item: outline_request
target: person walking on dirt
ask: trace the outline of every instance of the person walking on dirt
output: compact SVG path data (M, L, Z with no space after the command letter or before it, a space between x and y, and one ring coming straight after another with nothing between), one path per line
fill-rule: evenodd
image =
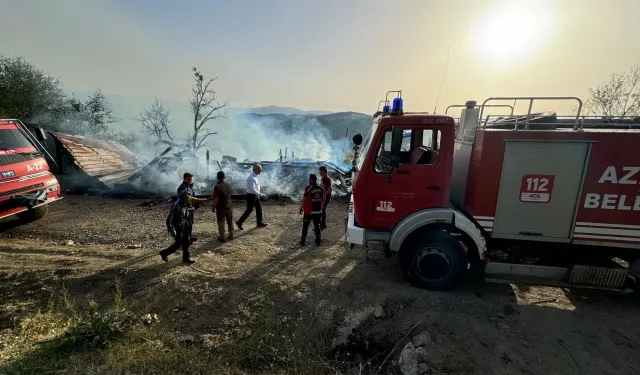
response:
M223 171L219 171L217 174L217 178L218 182L214 188L212 196L212 209L216 214L218 229L218 240L221 242L226 242L226 240L232 240L234 231L232 217L231 186L225 181L225 175ZM228 236L225 240L225 223L228 228Z
M190 204L193 209L190 211L192 216L191 220L193 225L195 221L195 212L199 207L199 203L205 203L209 200L195 197L194 182L194 175L186 171L183 175L183 182L178 186L177 191L177 197L179 201L180 195L182 191L188 191L191 197ZM195 236L191 235L191 241L194 242L198 240Z
M268 200L267 195L260 192L260 184L258 178L262 171L262 167L259 163L253 166L253 170L247 179L247 184L246 209L245 211L236 223L239 230L243 230L243 224L255 207L256 212L257 226L259 228L268 226L263 222L262 209L260 199Z
M188 190L184 189L180 194L180 198L173 204L167 223L167 229L174 239L174 243L166 249L159 252L163 261L168 262L168 256L174 253L179 249L182 248L184 263L191 264L195 262L190 256L189 248L193 241L191 238L193 223L193 212L192 197Z
M332 190L332 184L333 182L331 178L329 177L327 169L325 166L320 166L319 170L321 178L321 184L325 191L324 204L322 209L321 224L321 229L327 229L326 222L326 209L331 200Z
M322 209L324 205L325 192L323 187L317 184L317 176L314 174L309 174L309 184L304 191L299 213L304 214L303 221L302 236L300 242L301 247L305 245L310 223L313 221L316 245L320 247L321 237L321 230L320 225L322 213Z

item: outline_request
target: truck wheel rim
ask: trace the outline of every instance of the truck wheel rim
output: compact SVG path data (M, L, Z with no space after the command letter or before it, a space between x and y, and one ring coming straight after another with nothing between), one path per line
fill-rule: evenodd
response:
M451 265L450 261L446 254L437 248L426 248L419 252L414 259L414 267L420 276L425 279L432 280L439 280L444 278L449 272Z

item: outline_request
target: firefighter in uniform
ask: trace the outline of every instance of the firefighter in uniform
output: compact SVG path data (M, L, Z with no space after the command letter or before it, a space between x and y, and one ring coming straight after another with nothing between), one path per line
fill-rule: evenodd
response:
M183 262L189 264L196 262L190 256L189 248L192 243L193 213L192 197L188 189L184 189L179 196L180 197L172 206L167 222L167 228L169 232L174 239L174 243L170 246L159 253L163 261L168 262L168 256L174 253L181 248L183 253Z
M305 245L310 223L313 222L314 228L316 245L319 246L321 239L321 230L320 225L322 213L322 209L324 205L325 191L321 186L317 184L317 176L314 174L309 174L309 185L305 188L302 201L300 207L300 214L304 214L303 221L302 236L300 242L301 247Z
M333 183L332 179L328 176L328 172L326 166L320 166L319 170L321 178L321 184L325 191L324 204L323 203L321 222L321 229L327 229L326 222L326 209L328 205L331 200L332 188L332 183Z

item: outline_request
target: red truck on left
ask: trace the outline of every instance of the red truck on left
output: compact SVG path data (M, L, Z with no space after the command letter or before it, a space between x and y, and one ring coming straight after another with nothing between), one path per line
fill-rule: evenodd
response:
M49 204L61 199L59 182L53 174L45 157L46 149L43 145L46 139L46 133L39 127L35 129L35 135L29 131L23 123L14 119L0 119L0 220L16 214L23 223L38 220L44 217L48 211Z

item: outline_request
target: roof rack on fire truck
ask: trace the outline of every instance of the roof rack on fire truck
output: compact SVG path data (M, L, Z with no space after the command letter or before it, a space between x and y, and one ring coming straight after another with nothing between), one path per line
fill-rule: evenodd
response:
M511 110L510 115L513 115L514 110L514 106L513 105L503 104L499 104L495 105L486 105L486 107L499 108L508 108ZM449 115L448 114L449 109L454 108L468 108L467 104L462 104L460 105L451 105L447 107L445 111L445 115Z
M486 99L480 107L480 114L478 118L478 125L483 128L513 130L568 130L581 131L585 129L631 129L640 127L640 117L616 117L586 116L582 115L582 109L583 105L582 100L576 97L497 97ZM483 115L484 109L489 101L513 101L514 108L518 101L528 101L528 112L525 114L512 114L508 116L500 115L487 115L483 120ZM558 116L556 112L552 112L532 113L533 104L535 100L556 101L577 101L577 107L573 107L575 111L575 115L565 116Z
M393 90L387 92L385 100L380 101L378 105L378 109L373 116L375 118L379 117L384 117L390 115L420 114L430 114L427 112L404 112L403 107L402 90ZM398 95L393 99L391 107L389 105L389 94L393 93ZM380 112L380 104L384 104L382 110Z

